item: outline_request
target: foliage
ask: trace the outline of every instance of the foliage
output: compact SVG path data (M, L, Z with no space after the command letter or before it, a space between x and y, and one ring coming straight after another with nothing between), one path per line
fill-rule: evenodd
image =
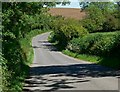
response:
M92 3L87 2L83 2L79 4L84 6L83 7L82 9L86 12L86 16L82 21L81 19L79 23L78 21L71 19L65 19L64 17L60 16L53 18L51 29L54 30L49 37L49 39L51 42L55 42L56 46L61 50L65 50L65 54L85 60L96 62L100 62L98 63L100 64L116 68L118 68L120 64L119 60L120 48L120 8L119 4L115 4L112 2L90 2ZM111 32L114 31L116 32ZM89 35L88 33L89 31Z
M81 11L85 10L89 5L91 3L87 1L88 2L85 1L83 2L79 2L80 8L81 6Z
M102 58L101 57L93 55L85 54L81 54L74 52L71 51L67 49L62 51L63 53L72 57L76 58L87 61L88 63L88 61L91 62L95 63L100 62L98 61Z
M102 30L102 26L104 22L105 18L102 13L101 9L98 9L100 8L93 6L95 5L90 5L92 6L88 6L90 7L86 10L89 11L88 16L88 18L84 20L83 20L82 24L83 24L85 28L87 28L89 32L94 32L100 30Z
M16 91L14 92L21 91L22 89L24 79L27 74L28 70L28 66L32 61L33 54L32 47L30 46L31 41L30 41L32 37L40 33L45 32L44 30L48 30L53 26L51 25L52 19L53 18L51 15L47 14L47 12L49 9L47 8L49 6L50 7L56 4L57 3L47 2L29 2L31 3L23 2L6 2L2 3L2 19L3 29L3 33L2 46L3 44L2 51L3 51L1 56L3 59L4 60L0 63L3 65L2 68L3 73L2 76L4 80L3 81L4 84L2 85L3 87L3 91ZM46 5L47 7L44 7L42 6ZM41 30L43 31L38 31L37 29Z
M16 38L17 37L18 39L18 35L20 38L21 36L24 37L24 33L25 34L31 30L30 27L31 29L30 24L30 20L32 23L31 16L30 19L28 15L32 16L33 15L38 13L39 14L43 12L42 8L41 10L42 6L42 3L30 3L18 2L14 3L16 2L12 3L10 2L8 3L3 3L3 5L1 6L3 6L2 10L3 14L3 22L2 22L4 26L3 31L3 32L7 33L10 32L14 34ZM29 30L26 30L27 29Z
M102 57L95 55L85 54L81 54L73 52L67 49L65 50L61 51L65 54L70 56L81 60L85 60L86 62L90 62L102 65L103 66L111 67L112 68L116 69L120 69L120 62L119 61L120 59L115 57Z
M20 42L22 50L23 50L26 56L26 63L25 61L23 62L27 65L30 65L32 63L34 54L33 51L32 43L31 42L33 37L42 33L50 31L48 30L44 30L37 29L30 31L26 36L26 38L21 38L19 42Z
M119 24L120 24L119 20L120 18L116 16L119 16L119 10L117 8L119 7L113 3L109 2L93 2L89 4L89 5L85 10L87 13L87 17L83 20L82 21L82 25L86 28L87 28L89 32L98 32L103 31L105 32L118 30L120 28Z
M44 2L35 3L17 2L5 2L3 3L2 4L2 13L3 20L2 22L3 26L3 30L2 49L2 55L3 61L1 62L3 66L2 67L3 74L2 75L4 80L3 81L3 91L7 91L12 92L22 91L22 88L24 79L28 72L28 63L29 65L32 60L31 56L32 55L28 53L29 49L33 56L32 49L28 44L31 42L31 38L27 38L28 34L29 34L29 37L33 37L28 33L32 33L32 29L39 29L44 30L49 28L49 24L51 20L51 16L46 13L48 9L49 8L43 8ZM36 33L36 34L44 32L45 31L39 32L34 30L32 34L35 36L34 34ZM28 50L26 53L26 49L25 49L28 45ZM43 18L45 19L42 19Z
M120 32L109 32L111 33L107 32L109 33L93 33L85 36L81 38L74 38L74 39L70 41L69 45L67 46L69 50L79 53L83 53L96 55L105 56L112 56L110 55L118 56L120 53L119 49L120 47Z
M9 76L5 76L7 80L6 79L7 83L6 89L2 89L5 91L16 90L22 90L21 87L22 85L20 81L24 81L20 79L20 78L25 76L26 72L26 71L23 70L27 68L27 67L24 63L26 60L25 56L22 49L21 49L20 45L18 41L14 39L10 39L9 37L9 40L3 42L3 48L2 53L3 51L3 56L7 62L5 64L7 65L2 67L5 67L6 71L4 72L6 73L8 72L10 76L8 77ZM6 40L5 37L4 40Z
M44 30L49 31L47 30L51 29L55 32L51 33L51 38L50 36L51 41L55 42L60 46L65 48L68 44L68 48L73 51L76 52L93 54L98 55L109 56L114 54L114 55L118 56L120 53L119 48L120 50L120 33L118 32L108 33L104 33L88 34L87 29L89 32L104 31L108 31L120 29L120 22L117 20L120 20L119 5L114 6L113 4L108 4L106 7L104 3L100 4L98 4L94 3L89 5L91 6L85 9L88 13L88 14L87 18L82 21L81 24L77 20L71 19L66 19L60 16L54 17L50 16L52 15L47 14L48 8L42 6L46 5L51 7L57 3L40 2L32 3L34 2L29 3L21 2L5 2L3 3L2 4L2 12L3 36L2 43L2 54L0 53L1 60L0 65L2 65L2 70L0 68L0 72L2 71L2 80L3 84L2 87L3 91L7 91L12 92L22 91L23 82L26 75L27 75L28 69L28 65L31 63L33 54L32 48L30 42L31 38L36 35L40 33L45 32ZM110 7L115 7L114 8L110 8Z
M54 31L54 33L52 33L51 40L54 41L56 40L58 43L59 44L64 47L66 47L67 43L73 38L81 37L85 35L86 34L88 34L87 30L81 26L77 20L71 19L65 19L61 17L62 18L57 18L57 19L53 21L53 28L52 28Z

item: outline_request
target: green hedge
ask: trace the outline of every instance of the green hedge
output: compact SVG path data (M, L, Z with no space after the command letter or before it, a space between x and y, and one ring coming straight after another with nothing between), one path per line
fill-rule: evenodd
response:
M85 8L86 16L82 21L81 19L81 23L90 33L97 32L108 32L115 31L120 29L120 19L119 15L120 17L119 9L119 5L115 4L111 2L101 2L103 3L99 2L92 2L88 5L89 6Z
M83 53L96 55L105 56L112 56L110 55L114 56L112 55L118 56L120 53L120 33L119 31L117 32L111 32L99 33L95 33L89 34L81 38L75 38L71 40L67 47L69 50L79 53Z
M54 32L52 32L50 37L49 37L51 42L57 42L59 46L66 47L66 46L70 40L72 40L74 38L82 37L83 36L89 33L88 32L84 27L82 27L79 23L79 21L73 19L69 19L59 18L58 19L53 21L53 29L52 27L53 31Z

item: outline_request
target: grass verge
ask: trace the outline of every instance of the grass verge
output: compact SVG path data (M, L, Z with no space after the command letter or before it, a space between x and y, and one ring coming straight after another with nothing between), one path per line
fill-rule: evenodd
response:
M84 54L80 54L72 52L69 50L64 50L61 52L67 55L75 58L80 59L91 62L96 63L98 63L101 58L102 57L90 55Z
M29 73L29 68L27 68L28 65L29 67L32 63L34 55L32 44L32 38L37 35L47 32L49 31L47 30L43 31L45 30L33 30L27 34L25 38L20 39L21 49L22 47L23 53L26 55L24 55L26 59L27 60L23 63L27 66L23 68L25 69L23 69L26 74L22 77L23 82L22 83L22 89L24 85L24 81L25 77L27 77Z
M32 45L32 41L31 43L33 37L40 34L47 32L48 30L43 31L45 30L33 30L25 36L27 37L20 40L21 46L21 47L23 50L26 56L27 62L25 62L25 64L30 65L32 63L34 54Z
M119 62L120 59L115 57L103 57L92 55L84 54L80 54L72 52L68 50L63 50L62 53L67 55L78 59L87 61L98 64L109 67L115 69L119 69L120 65L120 60Z

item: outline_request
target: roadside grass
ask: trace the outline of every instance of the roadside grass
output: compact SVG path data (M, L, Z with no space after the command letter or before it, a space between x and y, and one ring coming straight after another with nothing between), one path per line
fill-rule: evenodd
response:
M89 62L98 63L101 58L102 57L90 55L84 54L80 54L72 52L71 51L66 49L67 50L63 50L62 53L75 58L84 60Z
M109 67L115 69L119 69L120 65L120 59L116 57L103 57L92 55L84 54L80 54L72 52L68 50L62 50L62 53L67 55L78 59L83 60L94 63L104 66Z
M27 38L23 38L20 40L21 46L21 47L23 50L26 56L27 62L24 63L28 65L32 64L33 59L34 55L32 44L32 38L37 35L47 32L49 30L33 30L27 34L26 37Z
M22 82L22 87L18 86L21 88L23 88L24 84L24 81L27 76L28 76L29 72L29 66L32 64L34 55L32 44L32 38L37 35L47 32L49 31L47 30L33 30L27 34L25 38L20 39L20 41L21 47L24 52L22 52L26 55L24 55L26 59L26 61L24 61L24 65L25 65L23 68L24 72L25 72L24 76L21 77L21 76L18 78L22 80L21 84ZM20 81L15 81L18 82L17 84L19 84Z

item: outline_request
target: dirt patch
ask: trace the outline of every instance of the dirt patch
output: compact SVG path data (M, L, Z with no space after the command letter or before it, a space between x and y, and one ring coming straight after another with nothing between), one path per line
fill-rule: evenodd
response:
M86 12L81 12L81 10L76 8L50 8L50 10L48 11L51 15L56 16L57 15L61 15L67 18L71 18L78 19L78 20L84 18L86 14L84 13Z

